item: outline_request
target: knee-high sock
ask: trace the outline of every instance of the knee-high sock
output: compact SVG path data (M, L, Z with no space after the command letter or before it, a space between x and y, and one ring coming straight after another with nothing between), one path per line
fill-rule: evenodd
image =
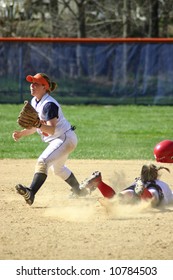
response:
M71 173L69 177L65 180L72 188L74 192L78 194L80 191L79 187L79 183L73 173Z
M98 186L97 186L100 191L104 197L109 198L109 199L113 197L116 193L113 189L102 181L101 180L98 184Z
M47 175L43 173L35 173L31 184L30 187L30 188L35 196L35 194L36 194L41 187L45 181L47 177Z

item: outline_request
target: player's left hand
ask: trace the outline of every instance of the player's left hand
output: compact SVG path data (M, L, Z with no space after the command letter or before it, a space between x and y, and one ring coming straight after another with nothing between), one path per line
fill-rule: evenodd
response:
M27 100L26 102L25 100L24 105L18 117L17 121L19 125L23 128L30 129L33 127L40 128L41 124L41 122L40 120L37 112L31 105Z

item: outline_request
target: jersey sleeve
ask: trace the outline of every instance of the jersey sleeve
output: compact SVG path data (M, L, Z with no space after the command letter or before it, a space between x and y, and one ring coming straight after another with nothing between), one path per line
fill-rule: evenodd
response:
M58 118L59 116L59 108L56 104L52 102L49 102L45 104L43 108L43 112L45 116L45 120L47 121L52 119L54 118Z

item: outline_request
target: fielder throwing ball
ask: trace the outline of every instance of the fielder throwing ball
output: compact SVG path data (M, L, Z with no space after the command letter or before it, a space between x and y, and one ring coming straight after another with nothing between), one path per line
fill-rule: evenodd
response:
M23 129L19 131L14 131L12 137L16 141L25 136L28 136L37 132L41 137L44 142L48 143L47 147L39 157L35 169L35 173L31 185L27 187L21 184L16 184L16 189L19 194L23 196L27 204L32 205L36 194L44 183L47 177L49 167L53 169L55 175L58 175L63 180L71 186L73 192L78 196L84 196L88 193L86 189L80 190L78 181L70 169L65 166L65 163L69 155L77 146L77 137L74 131L75 127L71 126L64 116L60 105L50 94L58 85L53 81L44 73L38 73L33 76L29 75L25 78L30 84L30 90L33 97L31 101L31 106L27 101L18 118L18 123Z

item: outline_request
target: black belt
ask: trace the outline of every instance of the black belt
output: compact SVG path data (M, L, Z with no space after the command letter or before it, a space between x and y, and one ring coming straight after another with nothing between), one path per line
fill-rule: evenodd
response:
M68 129L65 133L71 130L74 131L76 128L76 126L71 126L70 129Z
M76 128L76 126L71 126L71 130L74 131Z

